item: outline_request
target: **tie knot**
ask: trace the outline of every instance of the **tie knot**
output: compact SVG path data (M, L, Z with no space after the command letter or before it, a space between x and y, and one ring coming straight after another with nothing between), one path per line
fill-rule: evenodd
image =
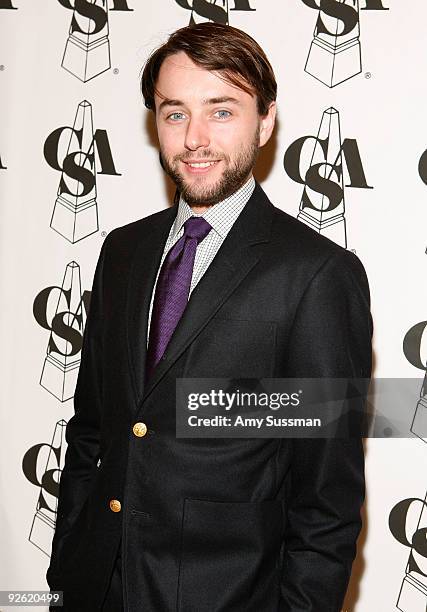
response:
M197 238L198 243L204 239L211 229L211 225L202 217L190 217L184 224L184 237Z

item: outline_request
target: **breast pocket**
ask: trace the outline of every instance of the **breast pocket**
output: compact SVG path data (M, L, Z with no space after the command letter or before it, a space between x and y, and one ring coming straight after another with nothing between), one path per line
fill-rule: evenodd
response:
M277 500L254 502L225 502L190 499L184 499L182 531L182 545L176 609L180 612L225 612L232 609L237 612L272 612L277 610L279 600L280 578L279 555L283 531L282 504Z
M185 377L228 377L255 378L272 377L274 372L275 356L276 322L269 321L233 320L229 319L213 318L190 346L186 368Z

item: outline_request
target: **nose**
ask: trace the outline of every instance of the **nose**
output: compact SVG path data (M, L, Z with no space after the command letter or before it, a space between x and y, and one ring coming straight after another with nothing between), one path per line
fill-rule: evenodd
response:
M185 147L189 150L194 151L201 147L206 147L210 145L210 140L208 131L208 127L202 118L192 117L188 123L187 129L185 137Z

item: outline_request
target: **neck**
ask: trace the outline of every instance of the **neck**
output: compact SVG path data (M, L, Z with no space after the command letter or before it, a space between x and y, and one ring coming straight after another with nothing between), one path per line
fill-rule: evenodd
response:
M190 203L188 203L191 208L196 214L200 214L205 212L214 204L205 205L195 204L188 202Z

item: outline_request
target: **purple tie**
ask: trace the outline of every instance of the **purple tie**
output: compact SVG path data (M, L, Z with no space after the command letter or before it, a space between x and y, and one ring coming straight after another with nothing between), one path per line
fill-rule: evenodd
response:
M165 258L158 277L155 293L151 318L146 370L146 380L150 377L155 367L160 360L179 321L187 305L197 245L204 239L211 229L211 225L202 217L191 217L184 224L184 234L169 251Z

